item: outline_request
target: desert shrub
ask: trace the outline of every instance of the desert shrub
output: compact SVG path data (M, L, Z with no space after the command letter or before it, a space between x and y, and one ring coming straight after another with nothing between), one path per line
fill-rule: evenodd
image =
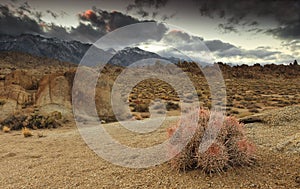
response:
M24 137L29 137L33 136L32 132L26 127L22 128L22 133Z
M63 120L62 115L61 113L56 111L50 114L46 115L37 114L37 113L30 115L14 115L10 116L4 120L1 124L1 125L5 125L11 129L12 130L20 130L24 127L32 129L37 129L52 128L56 128L60 126L61 126Z
M9 133L10 132L10 128L6 126L3 126L2 131L5 133Z
M149 112L149 106L147 104L141 103L140 104L136 104L133 111L136 112Z
M199 119L196 128L191 128L191 120L184 118L182 119L173 126L167 129L168 136L170 140L168 148L168 155L175 158L170 159L170 164L172 168L178 171L184 171L192 169L200 169L207 173L219 173L230 167L239 166L247 166L255 164L255 145L246 139L244 132L243 124L239 123L235 117L231 116L227 116L222 122L208 110L200 109L199 111L195 109L195 114L199 113ZM203 146L200 146L205 133L210 126L213 129L217 128L219 132L215 140L207 147L209 148L203 150ZM208 125L211 118L212 120L212 125ZM188 136L190 136L190 140L186 141ZM214 115L218 115L218 113L214 111ZM179 146L183 144L183 149ZM184 126L180 125L185 122ZM193 136L189 135L194 132Z
M178 110L180 107L178 103L168 102L167 101L166 107L167 111L174 110Z
M22 115L13 115L6 118L6 119L2 121L1 125L4 125L8 127L12 130L21 130L24 126L23 127L23 123L26 119L26 116Z

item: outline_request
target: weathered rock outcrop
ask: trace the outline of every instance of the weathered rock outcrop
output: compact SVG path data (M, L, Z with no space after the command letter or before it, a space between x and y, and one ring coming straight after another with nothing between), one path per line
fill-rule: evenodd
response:
M8 116L21 109L30 105L33 105L35 101L35 97L34 92L29 92L24 88L30 89L33 87L34 83L31 76L22 71L15 71L5 76L7 77L0 81L0 102L1 100L0 107L0 120L2 120Z
M9 85L0 88L0 96L1 98L14 100L16 101L18 105L25 105L31 103L33 103L35 99L34 100L34 95L31 94L27 92L26 91L24 88L18 85Z
M40 107L44 107L43 110L48 113L48 109L51 111L55 110L66 113L70 113L71 111L71 93L72 85L68 79L62 74L55 74L51 75L47 75L43 77L39 83L39 87L36 96L36 105Z
M17 108L17 102L15 100L5 99L0 99L0 121L4 120L4 119L13 114L14 114Z
M7 86L12 84L21 86L23 88L26 90L29 90L36 89L38 84L37 83L37 79L33 76L22 70L16 70L12 72L11 73L6 75L5 78L4 85Z

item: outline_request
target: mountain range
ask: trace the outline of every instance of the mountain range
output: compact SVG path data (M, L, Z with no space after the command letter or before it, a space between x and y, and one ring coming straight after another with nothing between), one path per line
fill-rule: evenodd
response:
M23 34L18 36L0 35L0 51L19 52L31 54L36 56L43 57L51 58L65 62L69 62L77 64L79 63L85 54L94 45L82 43L78 41L66 41L55 38L48 38L38 35L27 34ZM99 54L94 58L99 58L100 55L107 57L111 57L107 63L120 66L127 66L137 61L145 59L160 59L165 60L172 63L176 63L180 60L174 57L168 58L162 57L155 53L143 50L137 47L127 47L119 51L112 49L105 51L101 49L93 48L93 50L96 50L95 54ZM91 62L98 61L94 59L91 59Z
M66 62L79 63L86 51L90 48L91 44L84 44L80 42L76 41L65 41L55 38L46 38L39 35L24 34L17 36L4 35L0 35L0 51L10 51L28 53L36 56L45 57L51 58Z

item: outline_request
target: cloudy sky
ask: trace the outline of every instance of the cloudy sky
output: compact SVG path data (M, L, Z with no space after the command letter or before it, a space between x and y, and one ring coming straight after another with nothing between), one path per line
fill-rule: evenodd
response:
M0 8L0 34L18 35L24 33L40 34L46 36L60 38L66 40L78 40L84 42L92 43L107 33L126 25L151 21L164 22L178 28L164 32L162 38L164 42L171 41L189 53L197 40L202 41L212 53L215 60L230 63L246 64L263 63L288 63L300 58L300 0L243 0L239 1L227 0L187 0L183 1L173 0L61 0L44 1L38 0L2 0ZM154 43L151 49L157 49Z

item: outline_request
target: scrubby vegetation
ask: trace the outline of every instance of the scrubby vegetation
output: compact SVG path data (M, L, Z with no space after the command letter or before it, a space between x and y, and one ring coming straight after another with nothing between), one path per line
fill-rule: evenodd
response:
M189 119L179 121L176 125L167 129L169 138L170 136L169 156L175 156L170 162L172 168L179 171L184 171L194 169L200 169L207 173L219 173L231 167L238 166L246 166L253 165L256 159L255 152L255 145L246 138L243 128L243 124L239 123L235 117L225 117L225 121L221 122L215 119L212 126L219 129L218 135L215 141L205 150L203 152L199 150L203 135L207 130L210 117L212 113L207 110L201 109L199 112L199 120L196 128L191 128L188 123L187 127L183 127L180 125L182 121L187 122ZM177 148L185 142L186 138L193 130L195 133L188 142L186 146L181 151Z
M24 128L24 127L32 129L41 129L52 128L56 128L61 126L63 121L64 121L61 113L56 111L48 115L44 115L36 113L29 115L13 115L7 118L3 121L1 122L0 127L0 128L4 129L4 125L11 130L20 130Z

